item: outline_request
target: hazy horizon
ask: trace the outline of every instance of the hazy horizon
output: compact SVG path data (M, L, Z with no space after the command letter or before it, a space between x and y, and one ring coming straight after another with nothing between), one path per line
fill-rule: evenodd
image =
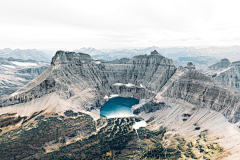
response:
M0 48L11 48L30 49L32 48L50 50L72 50L90 46L97 49L112 49L133 47L134 48L140 47L145 48L151 46L167 47L178 46L184 46L188 47L193 46L219 46L240 45L240 23L237 19L240 12L237 1L218 1L212 0L194 1L186 0L180 1L174 0L161 2L161 1L139 1L134 0L130 1L123 0L118 2L109 0L97 1L78 1L74 0L66 1L57 1L49 0L37 1L25 0L12 2L12 1L0 1Z

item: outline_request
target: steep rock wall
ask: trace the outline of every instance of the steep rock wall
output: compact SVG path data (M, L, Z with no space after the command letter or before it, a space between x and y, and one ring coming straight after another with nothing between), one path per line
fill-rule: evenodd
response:
M101 62L94 60L87 54L70 52L58 51L52 60L51 65L46 74L45 72L37 78L42 82L34 81L29 83L25 89L20 90L6 99L1 99L0 107L3 107L30 101L35 98L39 98L43 95L58 91L57 92L61 99L79 99L79 105L89 110L93 109L100 106L105 102L103 98L106 95L117 94L128 97L131 96L139 99L152 97L156 92L162 88L168 80L174 73L176 69L172 61L162 56L155 51L148 55L135 56L125 64L121 64L108 62ZM124 83L122 84L130 83L134 85L131 87L115 86L114 83ZM89 94L93 95L93 97L87 95Z
M240 62L238 61L232 63L228 60L226 59L222 59L221 62L218 63L211 66L206 70L204 71L204 75L205 74L212 77L216 80L217 84L221 86L223 85L226 87L227 87L233 92L237 94L240 94Z
M200 107L210 108L211 109L219 112L229 119L230 122L238 122L240 119L239 112L240 114L240 95L237 95L231 92L229 89L218 86L212 78L207 76L196 70L188 69L186 69L183 75L179 77L179 79L171 84L162 95L162 96L177 99L181 99L192 104L196 105Z

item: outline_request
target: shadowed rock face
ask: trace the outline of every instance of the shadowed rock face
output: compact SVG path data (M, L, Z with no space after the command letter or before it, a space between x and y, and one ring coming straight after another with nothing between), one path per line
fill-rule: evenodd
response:
M172 83L163 94L164 97L170 97L176 99L182 99L192 104L206 108L209 108L216 111L221 113L226 117L228 118L230 122L238 122L240 119L239 113L240 111L240 95L233 94L229 89L223 88L217 85L213 79L203 74L196 70L187 70L180 78L179 76L179 80Z

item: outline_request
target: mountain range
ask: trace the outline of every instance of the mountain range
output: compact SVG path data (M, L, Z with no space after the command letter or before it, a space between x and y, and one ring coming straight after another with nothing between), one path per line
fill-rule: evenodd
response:
M28 60L16 59L11 57L9 58L0 58L0 98L6 97L19 89L25 85L30 81L35 78L39 75L45 70L49 67L49 63L45 62L41 62L33 60Z
M165 57L155 50L150 53L112 61L98 60L85 53L58 51L54 56L48 69L19 90L7 97L0 99L0 120L1 128L0 141L1 159L101 159L220 159L237 159L240 155L239 151L240 147L240 95L234 93L227 87L219 85L216 81L216 77L206 75L196 69L193 63L188 63L184 66L176 67L171 59ZM133 113L138 116L107 119L100 116L100 109L108 99L104 97L113 97L114 94L120 97L132 97L138 99L140 103L132 107ZM140 121L145 121L148 125L139 129L134 129L133 125ZM227 67L229 63L224 59L222 64L218 64L208 69Z
M28 59L39 61L50 62L51 58L43 52L35 49L20 50L20 49L11 50L10 48L6 48L2 50L0 50L0 57L5 58L9 58L11 57L17 59L29 60Z
M107 52L104 52L100 50L98 50L94 48L87 48L85 47L78 50L74 50L74 52L80 52L89 54L94 58L106 60L112 60L124 58L131 58L137 55L142 55L147 54L154 50L158 51L160 54L169 58L173 59L174 63L174 65L178 66L182 66L188 62L190 61L193 62L198 70L202 70L207 68L207 67L216 63L221 59L227 57L231 60L234 61L238 58L240 61L240 47L238 46L226 47L203 47L199 48L193 47L173 47L161 48L153 46L154 47L150 47L141 49L125 49L111 50Z

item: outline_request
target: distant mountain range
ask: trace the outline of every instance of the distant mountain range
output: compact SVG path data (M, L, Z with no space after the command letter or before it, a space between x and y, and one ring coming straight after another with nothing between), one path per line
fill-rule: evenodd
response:
M194 66L195 64L196 69L200 70L204 70L205 69L209 66L213 64L218 62L219 60L219 58L207 56L197 56L195 57L173 57L171 58L176 66L184 66L189 62L193 62Z
M108 60L112 61L113 60L124 58L131 58L137 55L143 55L148 54L152 51L155 50L162 55L169 58L173 60L174 64L177 66L183 66L189 61L193 62L196 67L196 69L201 70L205 69L209 66L217 63L220 59L228 57L229 60L232 61L240 60L240 46L224 47L207 47L203 48L185 47L174 47L162 48L154 46L140 49L125 49L103 50L105 49L100 50L90 47L88 48L84 47L73 51L77 53L79 52L88 54L92 57L97 59ZM12 50L9 48L5 48L7 49L0 50L0 57L7 58L11 57L19 59L23 59L25 60L30 59L40 61L50 62L51 60L52 51L45 50L41 51L35 49L19 50L21 49Z
M183 66L188 62L190 61L194 63L196 67L196 69L203 70L201 69L206 69L207 67L216 63L221 59L227 57L231 60L233 61L238 60L240 60L240 46L224 47L209 47L203 48L185 47L181 47L161 48L157 47L153 46L154 47L150 47L142 49L130 49L114 50L107 52L103 52L94 48L84 48L86 47L76 50L73 51L76 52L80 52L89 54L94 58L108 60L112 60L124 58L131 58L135 56L136 55L141 55L148 54L152 51L154 50L158 51L161 55L171 58L176 66Z
M5 58L13 57L12 58L27 60L30 59L40 61L50 62L51 59L52 58L43 52L35 49L20 50L20 49L11 50L10 48L6 48L2 50L0 50L0 57Z
M50 64L45 62L41 62L33 60L29 60L15 59L11 57L12 58L0 58L0 98L2 98L11 94L28 83L30 81L39 75L45 70L49 67Z
M93 57L96 58L100 58L108 60L112 60L118 58L131 58L136 55L143 54L148 54L152 51L155 50L159 52L160 54L169 58L176 57L190 57L207 56L221 58L227 57L231 60L235 60L237 56L240 60L240 46L224 47L207 47L203 48L185 47L174 47L162 48L155 46L141 49L128 49L116 50L112 50L108 52L104 52L100 50L98 50L94 48L84 48L86 47L76 50L73 51L76 52L80 52L89 54Z

